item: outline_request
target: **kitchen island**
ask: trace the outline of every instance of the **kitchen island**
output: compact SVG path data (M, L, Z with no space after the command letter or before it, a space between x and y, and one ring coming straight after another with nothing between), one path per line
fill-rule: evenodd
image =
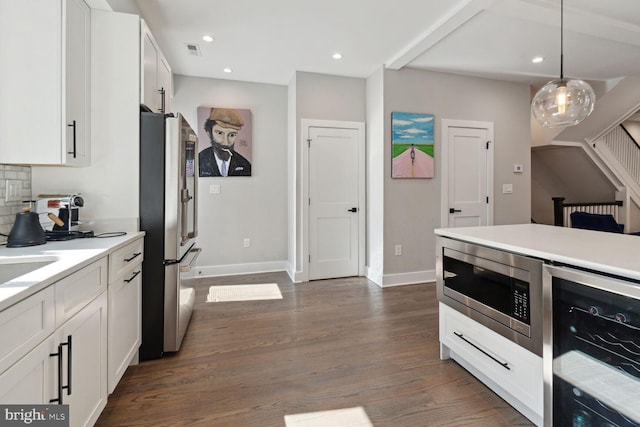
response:
M593 270L608 274L640 280L640 236L628 235L537 224L521 224L517 225L503 225L483 227L451 228L434 230L436 235L498 249L531 257Z
M640 261L638 236L533 224L437 229L436 272L440 313L440 342L442 359L452 358L537 425L569 425L576 422L592 422L593 426L612 421L615 425L634 426L640 423L640 402L636 397L621 402L618 390L627 389L633 397L640 391L640 358L629 347L640 348L640 322L630 314L640 312Z

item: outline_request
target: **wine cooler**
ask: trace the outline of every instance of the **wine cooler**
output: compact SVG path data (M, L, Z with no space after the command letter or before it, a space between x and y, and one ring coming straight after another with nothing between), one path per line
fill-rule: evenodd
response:
M640 427L640 283L564 267L544 266L544 328L545 426L602 427Z

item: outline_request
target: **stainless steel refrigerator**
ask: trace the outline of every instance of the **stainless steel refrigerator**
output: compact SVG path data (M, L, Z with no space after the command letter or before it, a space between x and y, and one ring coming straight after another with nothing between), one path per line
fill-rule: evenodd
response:
M143 263L142 292L142 343L140 349L140 360L160 358L166 352L174 352L179 350L190 320L195 301L194 290L190 284L189 273L202 249L196 247L197 225L197 182L198 176L196 156L197 144L197 135L181 114L174 116L142 111L140 119L140 229L146 232L144 240L145 259Z

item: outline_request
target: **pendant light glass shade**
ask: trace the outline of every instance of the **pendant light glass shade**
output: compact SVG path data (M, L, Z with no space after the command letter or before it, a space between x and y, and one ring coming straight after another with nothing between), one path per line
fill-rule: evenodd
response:
M560 0L560 78L549 82L536 93L531 105L531 111L534 117L543 127L554 128L571 126L576 125L590 115L594 108L596 98L595 93L589 84L581 80L565 79L563 71L563 0Z
M594 108L596 98L595 93L589 84L581 80L570 80L561 78L549 82L538 91L534 97L531 106L532 113L536 120L544 127L552 128L557 127L564 127L576 125L590 115Z

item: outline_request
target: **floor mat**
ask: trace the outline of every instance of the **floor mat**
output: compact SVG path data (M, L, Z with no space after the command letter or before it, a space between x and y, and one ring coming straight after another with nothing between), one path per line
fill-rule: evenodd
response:
M283 298L281 293L276 283L270 283L266 284L248 284L238 285L210 286L207 302L217 302L240 301L258 300L281 299Z
M350 408L326 411L288 415L285 416L285 427L324 427L328 426L337 427L374 427L362 407Z

